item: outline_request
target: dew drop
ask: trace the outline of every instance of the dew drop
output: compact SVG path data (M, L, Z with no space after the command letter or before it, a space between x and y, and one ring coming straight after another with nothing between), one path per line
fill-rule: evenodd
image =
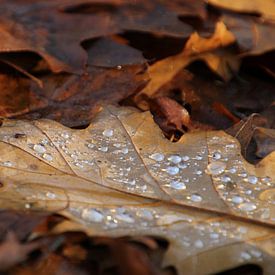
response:
M231 178L227 175L223 175L222 177L221 175L221 181L225 183L227 183L231 182Z
M194 202L201 202L202 201L202 197L198 194L193 194L190 196L190 200Z
M182 190L186 189L186 185L184 183L177 181L173 181L170 183L170 187L177 190Z
M234 174L237 172L237 169L233 167L234 168L230 168L228 171L229 173Z
M258 182L258 178L255 176L248 176L247 179L248 182L252 184L256 184Z
M226 165L224 162L219 161L215 161L208 164L206 172L211 175L217 175L221 174L225 171Z
M129 151L129 149L128 148L125 148L121 149L121 151L123 154L127 154Z
M129 223L134 223L134 221L135 221L133 217L132 217L127 213L118 213L120 214L116 214L115 217L117 219L124 222Z
M254 250L254 249L250 251L250 254L255 257L258 258L262 256L262 252L258 250Z
M213 159L217 160L221 159L222 156L220 152L214 152L212 156L213 158Z
M247 173L246 172L242 172L238 174L238 176L246 178L244 177L247 177Z
M103 152L107 152L108 151L108 147L104 146L103 147L99 147L98 150Z
M243 203L243 198L239 196L233 196L231 200L233 203L238 204Z
M179 168L174 166L168 166L165 170L168 174L172 175L176 175L179 171Z
M254 203L250 202L247 202L243 203L239 205L239 209L243 211L249 211L247 212L255 210L257 207Z
M102 222L104 218L103 214L99 211L94 209L88 208L82 211L81 217L87 221L90 222Z
M195 247L198 248L203 248L204 247L204 243L200 240L196 240L194 244Z
M269 177L263 177L262 179L261 177L261 182L267 184L271 182L271 178Z
M190 157L186 155L181 157L183 161L187 161L190 160Z
M61 133L61 136L66 139L67 139L71 136L66 132L62 132L64 133Z
M112 129L107 129L103 131L102 134L107 137L112 137L114 132Z
M251 259L251 255L249 253L245 252L241 252L241 255L240 255L242 259L246 260L250 260Z
M36 151L38 153L42 154L46 152L46 149L43 145L37 144L33 146L34 151Z
M49 192L49 190L46 194L46 197L50 199L55 199L56 198L56 194L52 193L54 192Z
M198 155L194 157L196 158L194 159L198 160L202 160L204 158L200 155Z
M179 162L178 167L182 169L185 169L189 166L185 163L180 163Z
M200 170L196 170L195 173L197 175L202 175L203 172Z
M210 233L210 238L213 239L218 239L219 238L219 234L217 233Z
M26 202L25 207L26 209L30 209L31 208L31 204L27 203Z
M136 214L138 216L144 219L149 220L150 220L150 221L154 219L153 213L149 210L145 209L140 209L142 210L138 210Z
M163 161L164 159L164 155L160 153L155 153L153 154L148 157L156 161Z
M168 156L168 161L173 162L171 163L177 164L181 162L181 157L177 155L173 155L169 157Z
M14 164L10 161L6 161L2 163L2 165L8 167L12 167L13 165Z
M45 153L45 155L44 153L42 157L44 158L44 159L48 161L52 161L53 159L52 155L50 154Z

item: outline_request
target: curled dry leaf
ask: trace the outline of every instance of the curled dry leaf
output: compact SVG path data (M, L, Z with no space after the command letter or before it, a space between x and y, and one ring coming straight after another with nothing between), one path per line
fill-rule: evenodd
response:
M158 90L173 79L180 71L191 63L197 60L204 60L210 68L224 79L227 80L232 76L232 72L236 72L239 68L239 59L231 53L231 50L222 48L235 42L235 39L232 33L228 31L224 23L218 22L216 26L215 32L211 38L205 38L201 37L196 33L192 34L186 44L184 50L180 54L166 58L157 62L147 69L152 81L134 98L139 107L144 110L148 109L148 104L143 97L152 98L157 95Z
M0 179L3 184L0 194L0 203L2 208L25 208L31 210L44 210L58 212L78 222L72 225L58 229L75 229L81 225L89 234L108 235L112 236L129 234L134 235L156 235L168 239L170 245L165 257L164 266L174 265L180 273L195 274L213 273L245 263L254 263L263 267L265 274L270 274L274 267L274 217L275 209L273 204L275 175L274 152L256 166L250 165L241 156L239 143L232 137L221 131L191 133L183 136L178 142L173 143L164 138L149 112L140 113L133 109L106 107L86 130L73 130L49 120L27 121L6 120L0 130Z

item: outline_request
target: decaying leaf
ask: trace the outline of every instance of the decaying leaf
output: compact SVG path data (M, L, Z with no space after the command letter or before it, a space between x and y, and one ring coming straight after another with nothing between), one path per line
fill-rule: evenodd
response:
M239 59L229 51L231 50L226 51L222 48L234 43L235 39L231 32L228 31L222 22L218 22L216 26L215 32L211 38L202 38L196 33L192 34L186 44L184 50L180 54L166 58L157 62L150 67L149 66L148 72L152 80L150 82L135 98L135 100L140 108L144 110L148 109L148 104L144 101L144 97L152 98L160 88L169 82L185 67L194 61L199 60L205 61L210 68L216 73L226 80L230 79L232 72L237 71L239 67Z
M178 142L173 143L164 138L148 112L140 113L133 109L106 107L86 130L72 130L52 121L40 120L31 122L6 120L0 129L0 181L4 184L0 190L1 208L24 208L32 210L43 210L59 212L78 223L65 223L56 228L56 232L81 228L92 234L116 236L128 234L133 235L155 235L168 239L170 245L165 257L164 266L174 265L181 274L198 274L213 273L245 263L254 263L262 267L266 274L271 274L274 269L274 220L275 210L273 202L274 194L274 152L256 166L248 164L241 156L238 141L221 131L201 132L184 135Z

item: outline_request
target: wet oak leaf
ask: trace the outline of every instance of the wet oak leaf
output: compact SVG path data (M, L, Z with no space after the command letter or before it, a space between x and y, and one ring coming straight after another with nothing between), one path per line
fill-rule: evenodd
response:
M253 263L261 266L266 274L270 274L274 267L274 206L272 202L274 195L274 152L256 166L248 164L241 156L239 143L232 137L221 131L198 132L185 135L177 142L173 143L164 138L149 112L141 113L129 108L106 107L97 117L88 128L81 130L73 130L53 121L45 120L30 121L6 120L0 129L0 180L3 184L0 193L0 208L7 208L54 211L71 218L74 223L68 221L57 226L56 231L82 229L92 234L116 236L120 235L156 235L167 239L170 244L164 260L164 266L174 265L181 274L185 272L199 274L198 267L205 273L213 273L242 264ZM195 259L198 265L192 265Z
M193 33L190 37L181 53L177 55L166 58L155 63L149 67L148 72L151 80L145 88L135 97L135 101L140 108L144 110L148 110L148 104L144 98L152 98L158 95L158 91L165 85L171 81L180 71L191 63L198 60L204 60L210 68L212 70L224 79L229 80L232 75L232 72L238 71L240 63L239 58L230 51L223 48L235 42L235 39L231 32L228 31L224 23L218 22L213 36L209 38L200 37L198 33Z

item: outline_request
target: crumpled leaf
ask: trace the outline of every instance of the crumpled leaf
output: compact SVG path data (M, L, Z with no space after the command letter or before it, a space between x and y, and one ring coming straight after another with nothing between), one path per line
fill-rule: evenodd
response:
M5 120L0 130L1 149L0 162L0 181L4 184L0 191L0 203L2 208L23 208L58 212L79 222L73 226L66 223L55 230L83 228L91 234L106 235L156 235L168 239L170 245L164 261L164 266L173 265L182 273L195 274L216 272L244 263L253 263L262 266L267 275L274 269L274 229L274 215L275 209L272 203L274 195L274 152L256 166L248 164L241 156L238 141L221 131L201 132L184 135L177 143L173 143L164 138L148 112L140 113L133 109L106 107L98 116L89 127L83 130L72 130L52 121L44 120L33 121Z
M234 43L235 39L231 32L228 31L222 22L218 22L213 36L209 38L202 38L196 33L192 34L186 44L184 50L180 54L166 58L157 62L147 69L152 81L134 98L139 107L144 110L148 109L148 105L143 99L155 97L159 89L170 81L185 67L194 61L199 60L205 61L210 68L216 73L226 80L229 80L233 71L237 71L239 67L239 59L228 50L224 50L223 47L227 46Z
M259 0L252 0L254 1L244 0L233 1L227 0L208 0L208 3L216 6L222 8L242 13L252 13L259 14L261 15L263 19L271 20L274 21L275 19L275 2L272 0L267 0L263 1Z

